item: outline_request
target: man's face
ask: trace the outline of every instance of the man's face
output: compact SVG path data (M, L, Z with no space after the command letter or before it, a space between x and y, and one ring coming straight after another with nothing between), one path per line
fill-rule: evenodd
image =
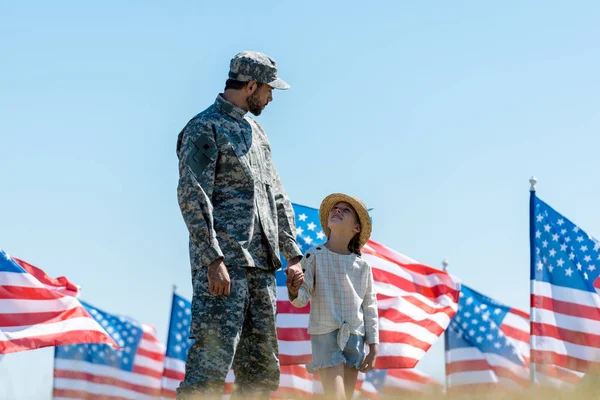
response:
M267 104L273 100L272 93L273 88L266 84L260 85L259 88L257 83L253 83L258 86L257 87L252 94L249 95L247 99L248 109L250 112L256 116L259 116L267 105Z

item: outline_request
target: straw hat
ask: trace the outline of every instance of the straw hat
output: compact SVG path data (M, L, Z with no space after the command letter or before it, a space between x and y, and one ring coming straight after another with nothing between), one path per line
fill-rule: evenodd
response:
M365 204L360 200L354 197L340 193L334 193L326 197L321 203L319 212L320 216L320 222L324 233L329 237L331 232L328 226L328 220L329 214L334 205L340 202L345 202L351 205L355 210L360 222L361 228L359 240L361 249L366 243L370 237L372 229L371 221Z

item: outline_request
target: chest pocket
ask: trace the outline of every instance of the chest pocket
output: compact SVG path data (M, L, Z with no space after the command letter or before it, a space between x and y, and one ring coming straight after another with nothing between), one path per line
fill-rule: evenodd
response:
M262 182L268 185L272 185L274 180L273 167L270 145L263 142L257 146L260 153L260 178Z

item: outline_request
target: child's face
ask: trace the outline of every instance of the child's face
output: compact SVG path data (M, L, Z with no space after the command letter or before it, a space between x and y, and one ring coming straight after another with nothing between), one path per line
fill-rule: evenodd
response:
M356 233L360 232L360 226L355 210L348 203L344 202L339 202L334 205L329 214L328 221L328 225L330 229L339 229L347 231Z

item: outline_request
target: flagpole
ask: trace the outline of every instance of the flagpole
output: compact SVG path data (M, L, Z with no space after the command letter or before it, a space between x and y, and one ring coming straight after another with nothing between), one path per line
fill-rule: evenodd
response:
M535 208L536 188L537 180L534 175L529 179L530 185L529 221L530 245L530 298L533 291L533 284L535 268ZM532 304L530 304L530 378L530 382L532 390L535 386L536 376L536 366L532 356L533 344L533 338L534 336L531 328L534 321L534 314Z
M446 397L448 394L448 360L447 356L448 352L448 332L449 326L444 332L444 359L445 381L445 391ZM443 272L447 272L448 267L449 263L447 259L442 260Z

